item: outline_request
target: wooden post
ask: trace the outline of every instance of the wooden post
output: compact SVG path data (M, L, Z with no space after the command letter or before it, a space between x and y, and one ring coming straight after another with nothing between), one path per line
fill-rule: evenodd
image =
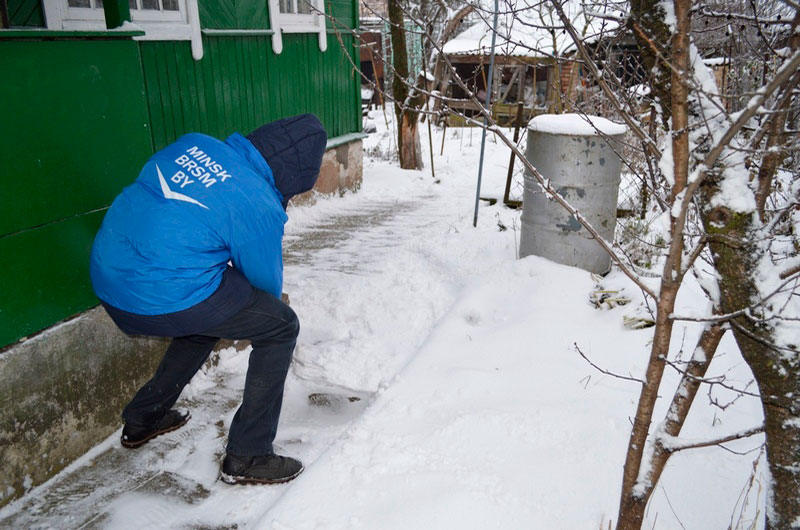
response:
M444 126L443 125L442 141L440 151L440 156L443 155L443 151L445 143L446 133L448 123L449 115L445 113Z
M512 150L511 154L505 189L503 201L504 205L509 205L509 199L510 187L513 174L515 154ZM519 134L522 120L524 104L521 100L517 106L517 111L515 120L514 143L516 144L519 138Z
M107 29L114 29L120 27L127 21L127 22L131 21L131 15L128 0L104 0L103 5Z

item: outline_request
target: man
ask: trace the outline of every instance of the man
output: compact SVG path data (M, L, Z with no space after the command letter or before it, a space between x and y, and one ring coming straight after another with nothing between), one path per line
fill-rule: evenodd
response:
M93 288L116 325L128 334L174 337L152 379L143 386L123 411L124 425L121 442L125 448L138 448L154 437L185 425L190 415L171 409L183 388L198 371L220 338L251 340L252 346L242 402L232 421L220 477L228 483L278 483L294 479L304 468L299 460L274 454L272 443L276 435L284 384L299 329L296 313L280 300L283 270L281 248L287 203L294 195L310 190L317 179L327 138L317 117L307 114L268 123L245 137L236 133L223 142L200 133L187 134L151 157L134 183L123 190L108 211L93 246L90 266Z

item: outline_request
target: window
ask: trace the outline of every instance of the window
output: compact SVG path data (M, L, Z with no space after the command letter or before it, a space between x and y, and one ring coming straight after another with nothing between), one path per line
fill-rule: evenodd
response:
M319 47L322 52L327 48L327 37L325 20L323 0L269 0L271 26L273 30L273 51L280 54L282 50L282 33L317 33L319 37Z
M197 0L128 0L132 22L145 32L144 36L136 38L143 40L192 40L192 56L198 60L202 57L202 45L197 4ZM103 0L50 0L44 2L47 27L54 30L64 30L93 31L106 30Z
M310 3L305 0L280 0L279 7L280 12L286 14L311 14L313 11Z

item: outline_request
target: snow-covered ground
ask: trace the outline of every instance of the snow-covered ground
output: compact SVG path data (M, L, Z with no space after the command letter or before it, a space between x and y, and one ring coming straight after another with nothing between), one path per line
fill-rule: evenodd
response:
M426 169L405 172L383 158L393 140L380 111L372 111L378 131L365 140L364 184L360 192L291 209L287 227L285 287L302 324L276 445L279 451L303 459L307 469L297 480L282 486L229 486L216 479L226 432L243 385L248 351L223 350L216 365L205 368L185 391L181 404L194 412L190 424L133 452L119 448L117 432L64 473L0 511L0 526L52 528L262 528L275 530L330 529L605 529L616 514L625 450L639 384L601 374L580 357L575 348L608 371L639 377L645 366L653 329L632 330L623 326L623 317L647 314L639 291L616 269L603 279L534 256L518 260L519 212L482 201L477 229L472 224L481 131L448 128L441 157L442 130L434 129L436 181L430 175L427 126L421 127ZM680 452L670 461L651 502L644 527L662 529L763 528L765 469L759 436L726 445ZM714 438L760 424L759 400L714 387L709 396L727 407L712 407L703 387L683 433L690 438ZM708 375L725 375L727 384L745 386L752 378L730 335L723 342ZM510 151L488 138L482 196L502 197ZM675 355L689 356L700 326L683 322L675 326ZM632 302L612 309L597 309L589 297L598 288L621 291ZM677 312L695 314L706 304L698 288L690 283L680 293ZM674 371L666 375L662 395L670 398L678 378ZM312 393L328 393L327 401L307 399Z

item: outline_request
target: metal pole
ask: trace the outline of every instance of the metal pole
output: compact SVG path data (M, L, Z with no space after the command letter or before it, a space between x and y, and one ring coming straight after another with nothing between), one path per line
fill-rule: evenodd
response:
M486 90L486 108L490 113L491 107L492 80L494 65L496 36L497 32L498 12L499 8L498 3L499 0L495 0L494 5L494 13L489 72ZM486 132L488 125L488 118L484 116L484 124L482 132L482 136L477 186L474 211L473 227L477 227L478 209L479 205L482 174L485 148Z

